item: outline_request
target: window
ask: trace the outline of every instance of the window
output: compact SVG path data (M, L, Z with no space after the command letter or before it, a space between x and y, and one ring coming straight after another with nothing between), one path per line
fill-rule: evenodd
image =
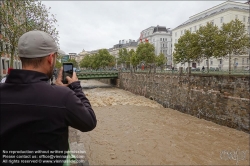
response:
M247 58L247 62L245 63L249 64L249 58Z
M192 32L192 26L190 29L190 32Z
M160 41L162 41L162 38L160 38Z
M211 24L214 25L214 21L211 21Z
M220 66L222 63L222 59L220 59L219 62Z
M165 41L167 41L167 38L165 38Z
M210 65L213 65L213 60L210 60Z
M220 18L220 23L223 23L223 17Z
M242 58L242 64L244 64L244 58Z
M9 52L9 48L8 44L5 45L6 50L7 54Z
M181 36L183 34L183 30L181 30Z
M194 26L194 31L196 31L196 26Z
M243 16L243 22L247 21L246 20L246 16Z
M5 62L3 58L2 60L2 65L3 69L6 69Z
M175 32L175 37L177 37L177 32Z
M164 42L164 37L163 40Z
M4 42L0 41L0 52L4 51L3 50L3 43ZM0 56L1 56L1 55L0 54Z
M164 47L164 44L161 46Z

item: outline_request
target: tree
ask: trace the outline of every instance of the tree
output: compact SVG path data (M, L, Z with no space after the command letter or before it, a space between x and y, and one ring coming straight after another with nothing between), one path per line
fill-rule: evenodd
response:
M100 67L104 68L109 67L113 67L115 64L115 57L109 54L110 53L106 50L108 49L102 49L98 51L98 55L97 57L99 64Z
M190 67L190 62L198 59L198 55L200 50L200 48L198 44L198 35L195 33L189 33L191 32L187 30L183 36L182 36L178 39L178 43L175 43L175 47L173 55L174 59L174 62L179 63L188 63L188 67Z
M119 49L117 62L119 63L117 64L125 64L126 66L126 61L128 61L128 53L126 48L121 48L123 49Z
M82 67L89 68L97 70L97 69L102 68L104 69L108 67L114 67L115 63L115 57L109 54L110 53L106 50L108 49L102 49L98 51L99 52L93 55L87 55L81 60L80 65Z
M140 61L136 53L134 53L136 52L132 53L130 60L131 62L132 67L133 65L134 71L135 73L135 67L137 69L138 64L139 66Z
M2 40L6 43L6 49L1 53L6 53L11 55L10 67L13 67L14 56L17 51L18 40L25 32L36 29L38 30L42 30L52 35L57 42L58 33L53 25L56 21L53 15L49 16L49 10L43 5L39 1L33 0L4 0L0 8L0 22L3 28L1 35ZM4 45L1 42L0 45ZM10 45L9 48L8 44Z
M148 72L151 72L151 68L154 64L155 60L155 56L156 57L154 52L155 50L154 45L147 42L145 43L140 43L137 48L136 50L136 54L140 62L145 62L147 66L148 64L150 67L150 71Z
M131 58L135 53L135 51L136 50L132 49L128 52L128 54L126 58L126 66L127 68L129 65L130 70L132 66L130 65L132 65Z
M166 56L162 53L160 53L159 56L156 57L156 66L161 67L161 70L163 70L163 66L166 64L167 60L165 57Z
M216 52L216 57L224 57L228 55L229 57L229 74L231 74L231 56L234 55L238 55L247 54L248 49L250 45L249 42L249 37L245 28L245 26L242 22L237 19L236 20L232 20L232 21L226 24L224 23L221 28L220 33L221 38L217 40L219 40L223 43L223 47L221 46L220 50Z
M56 62L55 68L61 69L60 68L62 67L62 63L60 63L57 59Z
M29 31L36 29L36 30L40 30L46 32L52 36L53 38L57 43L58 45L58 32L56 29L55 24L58 22L53 14L50 15L50 11L48 10L52 9L49 7L48 9L43 3L42 5L41 1L31 0L26 0L26 23L26 30Z
M216 42L219 37L219 30L217 26L215 26L211 23L207 23L206 26L201 26L197 32L196 32L198 36L198 44L197 59L206 59L207 61L207 72L209 72L209 59L214 56L216 55L216 46L218 43Z
M73 67L78 68L79 67L78 64L75 59L69 59L68 62L73 64Z
M89 55L88 55L84 56L84 57L80 62L80 67L83 68L91 68L92 60L93 58Z

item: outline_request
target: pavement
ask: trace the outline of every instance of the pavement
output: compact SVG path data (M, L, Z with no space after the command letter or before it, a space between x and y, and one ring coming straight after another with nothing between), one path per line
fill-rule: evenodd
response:
M71 154L72 154L76 157L77 161L74 163L70 164L70 166L87 166L89 165L86 155L86 151L84 145L79 141L80 139L78 138L80 138L78 134L78 130L73 128L69 127L69 141Z

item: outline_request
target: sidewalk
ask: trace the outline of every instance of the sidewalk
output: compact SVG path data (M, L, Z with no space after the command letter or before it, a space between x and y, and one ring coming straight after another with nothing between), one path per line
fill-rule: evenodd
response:
M71 166L85 166L89 165L86 155L85 147L84 147L83 143L79 142L79 138L80 138L78 134L77 135L77 130L73 128L69 127L69 141L71 154L72 154L76 157L79 162L78 164L71 164Z

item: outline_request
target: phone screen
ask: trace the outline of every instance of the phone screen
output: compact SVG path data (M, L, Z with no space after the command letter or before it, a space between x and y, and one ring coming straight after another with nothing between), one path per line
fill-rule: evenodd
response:
M69 83L68 82L66 78L68 76L72 78L73 72L73 64L71 63L63 63L63 81L61 81L65 84Z

